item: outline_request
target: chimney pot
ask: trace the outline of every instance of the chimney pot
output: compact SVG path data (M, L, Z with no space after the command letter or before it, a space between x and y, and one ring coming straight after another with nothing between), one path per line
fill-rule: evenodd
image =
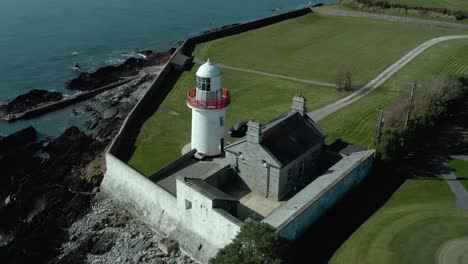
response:
M262 132L262 128L261 124L257 123L252 120L247 123L248 130L247 128L247 130L246 137L247 141L254 143L260 143L262 140L262 135L261 137Z

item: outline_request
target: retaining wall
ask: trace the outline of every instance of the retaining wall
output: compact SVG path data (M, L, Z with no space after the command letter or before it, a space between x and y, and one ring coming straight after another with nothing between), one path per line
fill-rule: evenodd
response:
M177 198L120 160L110 153L106 153L106 160L107 170L101 186L102 191L109 195L114 199L130 207L138 216L142 218L148 223L168 233L176 228L176 225L172 219L177 219Z
M171 237L179 241L181 249L202 263L207 263L209 259L215 256L218 250L230 242L240 230L242 223L222 210L209 208L210 201L188 187L184 184L178 184L178 193L179 199L108 152L106 156L107 171L101 186L102 191L108 195L115 201L119 202L150 226L155 227L162 237ZM184 198L192 199L194 208L189 211L185 210ZM204 205L201 209L200 204Z
M226 27L215 30L192 37L186 40L182 46L180 50L183 54L190 55L195 45L198 44L229 36L239 34L248 31L271 25L279 22L302 16L312 12L310 7L300 9L269 17L241 24Z
M179 168L184 164L189 163L192 159L193 161L193 156L196 152L195 148L182 156L151 175L151 176L148 177L151 181L156 182L171 174L171 173L174 169Z
M331 208L342 199L357 185L366 177L372 168L374 151L359 152L346 157L332 167L323 175L310 184L264 220L267 223L278 229L280 236L290 240L295 240L303 234L323 215ZM345 166L344 170L339 167Z

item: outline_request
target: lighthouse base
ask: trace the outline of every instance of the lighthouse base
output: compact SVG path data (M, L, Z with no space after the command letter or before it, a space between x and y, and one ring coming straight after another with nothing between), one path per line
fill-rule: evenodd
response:
M182 155L184 155L191 151L192 150L191 146L191 142L188 143L182 147L181 152Z

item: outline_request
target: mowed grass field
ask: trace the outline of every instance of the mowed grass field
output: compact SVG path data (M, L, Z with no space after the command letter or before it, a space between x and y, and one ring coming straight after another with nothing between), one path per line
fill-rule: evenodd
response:
M339 73L348 70L353 72L354 85L362 86L408 52L425 41L440 36L462 34L467 32L372 20L357 18L330 16L312 13L302 17L282 22L266 27L202 44L197 46L194 53L195 57L205 60L209 58L221 64L252 69L306 79L323 81L334 83Z
M387 0L388 2L398 4L404 4L413 7L423 7L440 8L444 8L452 10L457 10L468 11L468 1L464 0Z
M339 138L345 141L367 147L373 144L375 129L380 109L386 109L390 104L396 100L407 100L411 89L409 82L415 82L421 84L423 87L417 88L416 93L421 92L426 87L430 86L432 82L437 82L459 74L468 73L468 40L454 40L442 43L434 46L427 50L416 58L380 87L366 97L343 109L338 111L323 119L318 123L328 134L327 142L329 143Z
M411 264L424 264L437 263L440 248L446 243L454 239L468 237L468 211L454 209L455 198L451 192L446 182L438 179L418 179L406 180L402 186L392 196L387 203L353 233L349 239L340 247L332 258L330 263L337 264L371 264L375 263L386 264L406 263ZM444 263L466 263L460 260L452 259L453 262ZM459 255L453 254L453 259L465 252L458 251Z
M447 263L460 263L456 258L467 253L463 252L443 252L444 248L451 243L456 244L457 239L468 239L468 212L454 209L455 199L446 182L437 177L406 180L402 186L395 192L391 199L351 235L348 239L335 253L330 262L351 264L356 263L412 263L437 263L441 259ZM409 93L409 81L418 82L423 85L420 90L434 81L443 80L452 75L468 72L468 40L456 40L434 46L422 54L369 96L344 109L333 114L320 122L321 126L329 133L330 139L339 138L366 146L371 143L379 112L375 109L383 109L395 100L406 100ZM459 177L468 170L467 163L454 159L449 165ZM461 180L462 184L468 188L467 181ZM462 250L467 247L461 245Z
M288 112L292 103L292 97L301 91L308 101L308 109L313 110L339 99L350 93L344 92L338 92L335 88L315 86L253 74L226 70L222 70L222 86L229 89L231 93L231 104L227 110L227 128L240 121L253 119L263 123ZM190 88L195 86L195 73L200 65L195 65L191 71L185 72L179 79L158 110L145 122L135 143L136 149L129 162L131 166L148 176L181 156L181 150L184 145L190 142L191 130L191 111L186 104L186 93Z

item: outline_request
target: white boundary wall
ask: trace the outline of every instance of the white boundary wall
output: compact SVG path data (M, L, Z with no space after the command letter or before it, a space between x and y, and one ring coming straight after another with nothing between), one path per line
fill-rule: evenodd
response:
M220 209L213 209L211 200L195 190L178 180L177 185L177 191L179 199L111 154L106 152L107 170L101 186L102 192L114 200L125 205L129 210L150 226L160 232L162 236L175 238L179 242L181 249L198 261L205 263L234 238L239 231L243 223L237 219ZM192 200L193 206L192 210L185 210L185 198Z
M107 170L101 185L101 190L115 200L128 206L148 223L156 227L167 234L178 227L174 220L178 218L177 211L177 198L171 194L117 158L110 153L106 153Z
M281 236L289 240L296 240L322 216L366 177L371 170L373 162L374 150L355 153L346 156L311 183L279 208L262 221L269 224L276 228Z

